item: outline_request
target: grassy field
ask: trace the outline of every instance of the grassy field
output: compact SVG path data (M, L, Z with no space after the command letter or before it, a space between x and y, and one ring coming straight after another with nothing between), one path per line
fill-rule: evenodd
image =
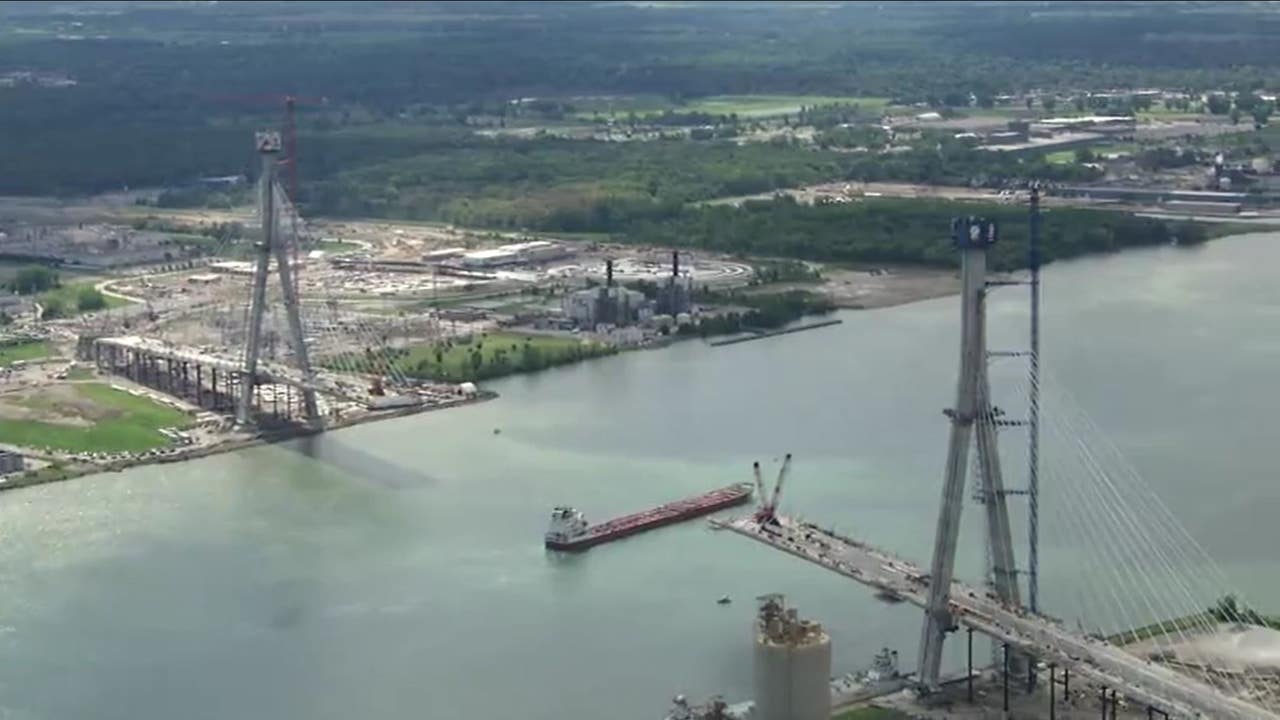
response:
M365 249L362 245L355 243L340 241L322 241L317 244L315 248L329 254L336 254L354 252Z
M17 274L19 270L39 264L28 260L0 260L0 282L6 282L10 280ZM91 271L73 268L60 267L55 270L62 277L73 277L91 274Z
M737 114L741 117L767 117L794 113L798 112L801 106L826 105L839 103L856 104L861 108L869 110L881 110L888 104L888 98L791 95L754 95L732 96L713 96L691 102L679 108L685 111L718 114Z
M1092 148L1098 155L1109 154L1132 154L1136 153L1140 150L1140 146L1136 143L1128 142L1121 142L1112 144L1096 146Z
M570 338L508 333L495 333L475 338L471 343L448 346L417 346L397 363L403 372L416 376L455 380L472 380L537 370L607 353L605 346Z
M42 341L31 341L0 348L0 366L7 366L16 361L26 361L45 357L51 354L51 349L47 343Z
M57 288L39 294L36 301L43 305L47 304L50 300L55 298L62 303L68 315L74 315L79 313L77 307L78 293L84 289L92 289L96 283L90 281L78 281L63 284ZM107 295L103 295L107 308L114 308L129 304L129 301Z
M579 339L505 332L497 332L477 337L468 343L423 344L406 348L394 362L395 368L410 377L456 381L472 381L537 370L616 352L612 347ZM330 367L340 366L341 362L331 359L324 363ZM363 371L386 371L376 367L362 367Z
M674 112L697 112L726 115L735 114L742 118L762 118L797 113L801 106L824 105L839 103L854 104L865 110L880 111L888 105L888 98L872 97L805 95L723 95L705 97L682 103L676 103L659 96L632 96L608 98L597 98L573 103L578 107L577 118L590 119L597 114L608 115L611 111L615 116L624 115L633 112L640 116L658 114L667 110Z
M860 708L854 709L835 717L835 720L906 720L911 716L896 709L884 708L873 706L867 706Z
M74 417L85 422L73 425L68 422L0 419L0 441L23 446L78 452L142 451L168 444L168 439L158 432L159 428L184 426L189 422L186 414L144 398L135 396L99 382L60 386L57 393L44 392L11 402L52 419Z
M84 380L91 379L94 375L93 371L86 367L77 366L69 369L67 373L67 380Z
M1149 625L1118 633L1107 638L1108 642L1120 645L1136 642L1184 630L1200 627L1206 624L1216 624L1217 621L1209 611Z

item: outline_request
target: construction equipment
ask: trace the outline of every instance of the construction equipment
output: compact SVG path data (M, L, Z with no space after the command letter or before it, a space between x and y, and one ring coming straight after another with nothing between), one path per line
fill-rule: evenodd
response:
M785 479L789 472L792 455L788 452L785 456L777 477L771 494L767 495L763 492L763 485L758 461L753 466L757 490L760 494L760 504L754 517L761 524L777 525L776 511Z
M284 111L282 125L283 155L277 163L285 169L285 181L283 185L286 203L282 203L284 212L290 223L289 248L290 259L295 269L299 267L298 261L300 238L298 230L302 222L297 208L299 192L298 169L298 148L296 118L297 105L328 105L329 99L300 96L292 94L266 94L262 95L237 95L215 96L210 98L213 102L257 106L282 106ZM297 293L298 273L293 274L295 296Z

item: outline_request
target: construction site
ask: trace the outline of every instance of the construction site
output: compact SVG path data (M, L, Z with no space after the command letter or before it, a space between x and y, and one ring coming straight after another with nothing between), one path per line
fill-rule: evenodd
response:
M57 289L35 296L12 295L6 304L13 321L0 399L0 422L24 423L45 432L6 431L8 449L29 460L0 478L0 487L15 487L144 462L176 460L385 417L437 409L494 397L475 381L659 343L713 309L698 306L693 291L740 287L753 281L753 266L726 258L695 257L660 248L630 248L430 225L380 228L362 223L308 223L296 209L288 138L270 130L255 137L262 164L255 207L218 223L198 222L183 226L187 233L167 233L99 221L57 225L10 221L0 227L0 251L9 262L52 268ZM52 314L53 294L74 292L102 297L59 320ZM236 231L196 237L212 225ZM111 432L132 432L132 442L116 442ZM52 385L51 403L38 396Z

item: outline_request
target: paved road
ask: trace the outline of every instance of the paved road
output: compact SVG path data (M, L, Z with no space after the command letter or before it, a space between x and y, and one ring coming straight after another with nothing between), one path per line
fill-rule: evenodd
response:
M1100 686L1121 689L1131 700L1163 710L1173 717L1228 718L1235 720L1280 720L1279 715L1254 703L1230 696L1198 680L1161 665L1142 659L1104 642L1079 635L1051 619L1027 614L1021 608L1010 609L990 594L953 581L950 606L955 621L1059 667L1069 667L1073 674ZM876 589L891 593L922 608L927 602L928 576L921 568L868 545L801 521L780 516L780 525L763 527L751 517L725 522L721 526L824 567Z

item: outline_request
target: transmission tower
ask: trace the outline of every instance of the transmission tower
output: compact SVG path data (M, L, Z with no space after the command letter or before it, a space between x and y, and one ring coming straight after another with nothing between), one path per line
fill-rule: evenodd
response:
M963 506L970 444L975 445L985 517L992 589L1010 608L1020 605L1010 523L996 437L999 411L991 405L987 367L985 316L987 250L997 241L998 230L994 221L970 217L953 220L952 237L961 254L962 302L960 366L955 407L946 411L951 427L946 472L937 526L919 658L918 679L925 692L938 690L943 646L946 634L956 627L948 607Z
M281 149L281 138L279 132L257 132L256 145L262 159L262 169L260 183L260 206L262 222L262 239L256 244L257 257L253 281L241 397L237 412L237 422L243 425L248 423L257 380L257 373L266 301L266 292L271 258L275 259L291 337L294 347L294 356L305 383L303 390L304 408L308 420L315 423L320 421L315 392L315 377L309 361L295 286L292 281L292 269L288 248L278 237L278 217L275 200L277 156Z

